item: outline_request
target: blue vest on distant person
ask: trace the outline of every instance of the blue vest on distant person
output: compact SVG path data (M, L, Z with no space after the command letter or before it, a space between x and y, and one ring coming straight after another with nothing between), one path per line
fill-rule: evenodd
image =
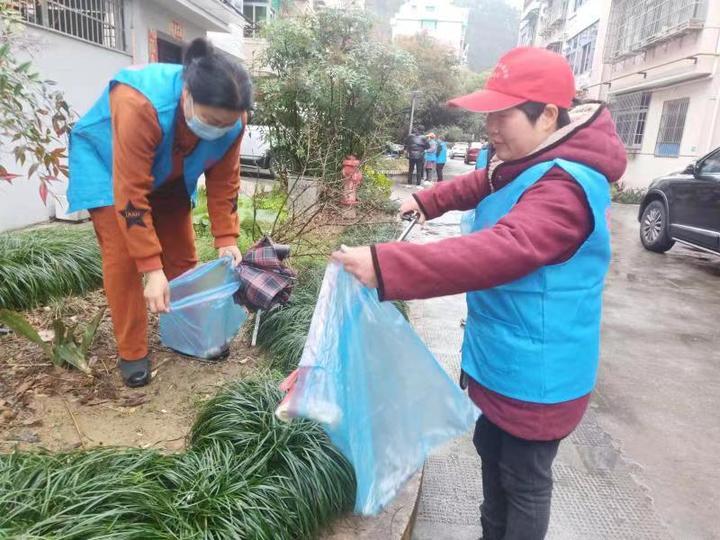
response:
M489 154L489 145L485 144L480 150L477 156L475 164L475 170L486 168L488 164Z
M429 149L425 151L424 158L424 162L436 162L437 156L437 142L431 142Z
M554 166L559 166L570 174L584 190L594 219L594 229L575 254L565 263L545 266L518 280L490 289L467 293L468 313L463 348L462 368L468 375L487 388L502 395L524 401L539 403L556 403L571 400L588 394L594 387L599 360L601 311L604 280L610 263L610 234L606 216L611 201L606 178L594 169L578 163L557 159L532 166L508 185L484 198L476 208L473 232L492 227L510 211L524 193Z
M445 164L447 161L447 145L445 141L439 141L438 143L439 147L437 155L437 164Z
M472 232L475 220L475 209L464 211L461 217L460 225L461 233L464 234L468 234ZM489 160L489 145L485 144L480 150L477 156L475 166L476 170L487 168Z
M145 96L155 108L162 133L162 139L156 153L152 168L153 191L162 185L172 172L172 158L177 112L183 87L183 67L179 65L154 63L145 66L125 68L117 74L94 105L75 125L70 135L68 195L70 212L112 205L114 200L112 174L112 130L109 91L117 83L129 85ZM198 180L203 173L222 158L243 130L242 122L238 121L237 125L228 133L214 141L200 140L193 151L184 160L184 179L186 190L190 198L194 199Z

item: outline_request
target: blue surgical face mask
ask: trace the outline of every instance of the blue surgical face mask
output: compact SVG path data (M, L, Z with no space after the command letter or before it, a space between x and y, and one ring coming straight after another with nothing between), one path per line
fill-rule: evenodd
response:
M190 130L201 139L209 141L215 140L221 138L235 127L235 124L223 127L215 126L207 123L199 119L195 113L194 108L194 103L191 99L190 103L191 113L190 117L186 117L186 122Z

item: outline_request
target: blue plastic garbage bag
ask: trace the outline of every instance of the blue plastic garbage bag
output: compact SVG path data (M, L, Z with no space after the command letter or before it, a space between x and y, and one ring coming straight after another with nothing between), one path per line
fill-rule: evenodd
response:
M234 301L233 296L240 286L240 282L229 257L224 257L195 268L170 281L171 311L160 315L160 334L163 345L187 355L207 359L214 359L220 357L226 353L232 340L245 322L248 316L246 308Z
M469 399L449 377L398 310L390 303L381 303L375 291L364 287L333 262L326 272L299 367L281 386L288 393L275 413L284 421L298 416L320 421L332 441L353 465L357 482L355 512L373 516L393 499L406 480L420 468L433 449L467 431L476 419L478 411Z
M465 211L461 214L460 225L461 234L466 235L471 233L474 224L475 218L475 209Z

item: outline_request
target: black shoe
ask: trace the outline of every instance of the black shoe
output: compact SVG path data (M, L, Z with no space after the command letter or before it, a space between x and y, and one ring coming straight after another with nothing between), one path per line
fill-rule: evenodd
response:
M145 386L150 383L151 377L150 361L148 356L147 356L139 360L133 361L120 360L118 365L120 369L124 384L130 388L135 388Z

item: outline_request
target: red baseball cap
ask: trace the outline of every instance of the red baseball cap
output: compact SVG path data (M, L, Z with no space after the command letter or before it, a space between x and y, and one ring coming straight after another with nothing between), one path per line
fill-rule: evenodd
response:
M475 112L489 113L508 109L529 101L555 105L566 109L570 108L576 93L573 72L565 58L558 54L546 49L534 47L519 47L511 50L500 59L486 83L484 89L448 101L449 106L462 108Z

